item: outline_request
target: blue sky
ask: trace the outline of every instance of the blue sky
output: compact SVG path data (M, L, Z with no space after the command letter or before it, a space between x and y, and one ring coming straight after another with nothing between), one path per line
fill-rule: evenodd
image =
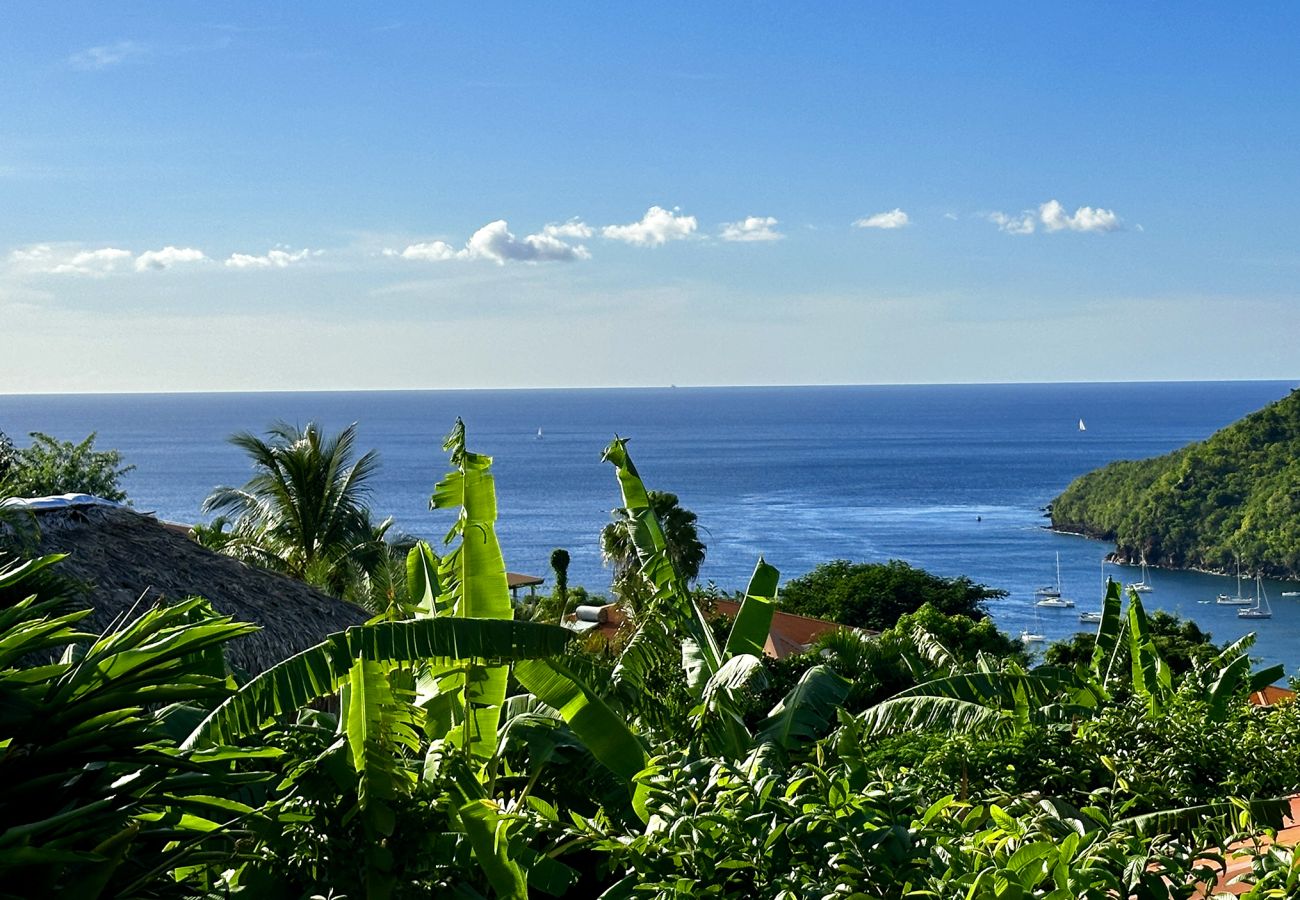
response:
M1293 378L1300 318L1296 209L1300 206L1300 8L1283 4L1030 6L1023 4L584 4L315 6L299 11L236 4L83 4L5 10L0 39L0 392L1266 378Z

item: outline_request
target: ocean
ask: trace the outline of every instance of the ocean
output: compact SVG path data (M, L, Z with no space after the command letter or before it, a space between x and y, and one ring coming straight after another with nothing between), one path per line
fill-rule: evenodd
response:
M599 557L598 533L620 501L612 467L599 461L602 449L615 434L630 438L629 450L649 488L674 492L699 518L708 552L700 577L728 590L743 588L760 553L790 579L830 559L901 560L946 576L962 575L1010 593L989 607L1000 627L1015 636L1028 627L1056 640L1080 630L1077 610L1040 610L1033 605L1033 589L1055 581L1058 552L1063 590L1083 608L1096 608L1105 573L1127 582L1141 577L1136 569L1103 564L1109 544L1047 531L1043 508L1075 477L1114 460L1143 458L1174 451L1289 393L1293 382L691 388L118 395L0 395L0 428L21 444L32 430L74 440L97 431L97 448L117 448L135 468L123 485L137 508L180 523L203 521L201 502L215 485L241 485L251 473L247 461L226 439L237 430L261 432L277 419L300 424L315 420L331 431L358 422L360 449L378 448L383 462L369 501L378 518L393 515L398 529L439 543L452 520L427 508L432 485L449 467L440 443L458 415L465 420L470 449L494 456L500 514L499 533L510 570L549 577L549 552L561 546L571 553L570 583L607 592L610 578ZM1222 642L1256 630L1256 656L1300 673L1300 600L1280 596L1298 585L1266 582L1275 618L1253 624L1236 618L1235 609L1200 602L1236 588L1232 578L1153 569L1144 604L1192 618Z

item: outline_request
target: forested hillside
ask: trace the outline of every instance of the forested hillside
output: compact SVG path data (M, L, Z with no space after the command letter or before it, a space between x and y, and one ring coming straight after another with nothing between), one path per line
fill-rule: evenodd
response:
M1119 461L1078 478L1051 505L1053 527L1116 541L1118 556L1133 563L1145 558L1152 565L1230 571L1238 554L1243 570L1279 577L1300 577L1300 391L1295 390L1287 397L1249 415L1202 441L1161 457L1142 461Z

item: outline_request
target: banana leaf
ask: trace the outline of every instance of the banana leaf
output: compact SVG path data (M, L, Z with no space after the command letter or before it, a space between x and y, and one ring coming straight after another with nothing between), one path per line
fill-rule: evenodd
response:
M444 445L455 468L436 485L430 501L431 509L458 508L458 517L446 540L460 536L460 544L441 561L438 572L444 590L436 605L448 609L451 616L461 618L511 620L513 616L504 560L495 532L497 508L491 457L471 452L466 447L464 422L458 418ZM501 707L507 691L508 667L498 664L492 666L475 657L461 672L449 672L446 667L430 666L427 674L446 688L453 685L462 695L464 713L446 738L465 749L483 765L494 755Z
M214 743L227 743L256 732L282 714L304 708L314 700L333 694L339 689L358 658L405 668L431 660L512 660L541 658L561 653L573 633L555 626L509 620L480 620L440 617L356 626L334 635L256 676L212 712L188 737L183 746L202 746Z
M729 634L725 649L726 658L743 653L762 658L772 622L779 575L779 571L760 556Z
M1122 622L1121 613L1122 603L1119 584L1108 578L1103 602L1102 619L1098 626L1092 661L1092 673L1097 682L1103 685L1107 684L1118 649Z
M819 737L833 718L836 710L848 694L851 684L824 665L817 665L807 670L793 689L774 707L765 721L761 723L755 738L758 743L774 743L788 752L802 744L807 744Z
M688 686L697 697L708 678L714 674L722 663L722 653L702 612L694 602L684 581L671 561L662 529L650 504L648 493L626 449L626 439L615 437L602 454L602 460L614 465L629 520L632 542L636 549L642 575L651 585L655 593L653 615L673 617L675 625L685 630L686 634L700 648L689 661L699 663L688 670Z
M647 756L641 743L622 717L601 700L592 689L560 662L549 658L518 662L515 667L515 678L530 692L560 714L597 760L629 783L647 764Z

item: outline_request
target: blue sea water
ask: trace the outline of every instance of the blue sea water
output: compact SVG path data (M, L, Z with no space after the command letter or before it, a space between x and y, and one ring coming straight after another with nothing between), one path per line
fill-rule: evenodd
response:
M1292 382L1167 383L206 394L0 396L0 428L20 442L32 430L74 440L97 430L99 447L118 448L135 467L125 485L136 507L179 522L202 521L201 502L215 484L242 484L250 473L246 459L225 441L236 430L262 431L274 421L319 422L331 430L357 421L360 447L379 449L383 464L370 501L377 514L393 516L401 530L439 542L451 521L426 507L433 483L448 467L440 442L458 415L465 420L471 449L494 456L500 511L499 532L510 570L548 576L549 551L564 546L572 556L570 581L596 591L608 589L609 575L600 563L597 534L620 499L612 468L600 462L600 452L615 432L631 438L629 449L649 487L675 492L699 517L709 551L700 577L728 589L743 587L760 552L790 578L830 559L873 560L900 559L943 575L963 575L1011 593L990 607L1000 626L1013 635L1028 627L1057 640L1079 630L1076 610L1036 610L1032 589L1055 580L1058 552L1065 595L1096 608L1104 572L1126 581L1138 579L1136 570L1102 565L1110 545L1046 531L1042 508L1076 476L1114 460L1143 458L1171 451L1287 394ZM1300 600L1279 595L1300 586L1267 582L1275 618L1260 623L1238 620L1233 609L1199 602L1236 587L1229 579L1196 573L1152 570L1155 589L1143 602L1196 620L1220 641L1258 631L1257 656L1300 672Z

